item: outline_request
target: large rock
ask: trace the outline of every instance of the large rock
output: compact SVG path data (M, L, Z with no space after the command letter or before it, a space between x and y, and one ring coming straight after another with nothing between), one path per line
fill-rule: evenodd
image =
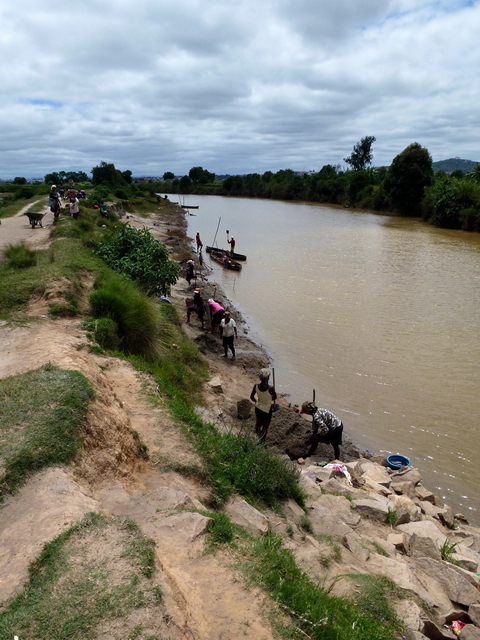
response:
M392 483L406 481L413 482L414 486L420 483L422 479L421 475L418 470L412 467L406 467L403 469L399 470L392 473L391 478Z
M407 496L412 499L416 497L415 486L414 482L402 480L398 481L392 480L390 487L398 494Z
M329 535L340 539L351 531L350 526L344 522L338 514L339 513L343 514L343 511L340 507L334 514L331 509L331 503L323 499L326 498L333 498L333 500L338 500L342 497L323 495L311 505L309 512L309 517L313 530L316 535ZM341 498L347 502L349 501L344 498Z
M430 537L417 534L418 533L413 533L410 537L407 548L408 556L415 558L429 557L439 561L442 559L440 549L437 542Z
M421 509L412 499L407 496L403 495L392 494L389 499L394 503L398 518L397 519L397 524L405 524L411 521L417 521L421 520ZM404 514L404 512L408 513L408 519Z
M461 631L458 637L461 640L480 640L480 629L471 624L467 624Z
M266 516L260 512L243 499L235 497L228 501L225 507L225 511L229 516L233 523L245 528L253 534L258 536L267 534L269 530L269 522Z
M455 552L451 554L451 561L466 570L472 572L476 572L478 569L478 561L471 559L471 558L460 553Z
M351 527L356 527L359 523L361 519L360 514L351 508L351 504L349 500L342 496L335 496L327 494L321 496L312 504L311 509L314 509L318 507L327 511L333 516L338 518Z
M476 625L480 627L480 604L475 604L470 606L468 610L468 614L472 622Z
M431 538L440 549L447 539L447 538L434 523L428 520L421 520L423 521L413 522L397 526L397 529L410 536L414 534L414 533L418 535Z
M386 468L369 460L362 459L356 464L358 465L355 469L356 475L360 470L360 476L366 481L367 479L377 483L386 487L389 487L391 482L391 478Z
M362 540L354 531L348 533L343 536L342 541L343 546L349 550L355 558L357 560L363 564L367 561L370 555L370 551L362 546Z
M416 497L420 500L422 501L426 501L430 502L434 505L435 498L434 494L423 486L424 485L418 484L415 488Z
M363 515L363 516L373 520L377 520L382 522L386 522L389 511L394 507L392 503L385 499L385 503L375 499L366 498L368 499L356 499L352 501L352 503L356 510Z
M471 585L469 581L453 569L449 567L447 563L429 558L419 558L415 560L415 572L418 577L420 572L434 579L441 586L448 597L451 601L466 606L480 603L480 592Z

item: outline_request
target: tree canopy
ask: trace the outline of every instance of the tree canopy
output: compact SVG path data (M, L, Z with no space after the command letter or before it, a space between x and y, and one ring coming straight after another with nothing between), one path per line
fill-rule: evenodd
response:
M360 142L355 145L352 152L344 161L348 164L355 170L365 170L371 163L373 156L371 149L372 144L377 140L374 136L366 136L360 140Z
M388 171L385 183L385 189L391 200L393 206L405 215L419 215L421 203L423 199L425 188L433 183L434 175L431 156L427 149L415 142L411 144L403 151L395 157Z
M92 174L92 183L95 185L100 185L104 183L111 187L124 186L128 183L128 177L131 183L131 172L127 171L122 173L120 170L116 169L114 164L102 161L98 166L92 168L91 172Z

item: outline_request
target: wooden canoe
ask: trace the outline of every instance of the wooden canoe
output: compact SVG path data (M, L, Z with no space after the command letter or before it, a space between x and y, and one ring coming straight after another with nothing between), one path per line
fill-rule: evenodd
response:
M234 251L233 255L230 250L221 249L214 247L210 246L206 246L206 251L207 253L211 253L213 251L221 253L222 253L223 256L225 254L230 257L237 261L245 261L247 260L247 256L243 254L235 253Z
M242 269L242 265L238 262L227 256L228 258L228 262L224 262L225 253L218 250L213 249L209 252L210 258L222 265L224 267L232 270L239 271Z

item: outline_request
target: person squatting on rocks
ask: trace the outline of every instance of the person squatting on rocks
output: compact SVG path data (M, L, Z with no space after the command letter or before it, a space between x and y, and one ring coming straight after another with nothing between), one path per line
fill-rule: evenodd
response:
M342 445L343 424L341 420L328 410L316 407L315 403L306 401L302 405L301 413L313 416L312 427L312 432L307 442L309 449L306 455L308 457L314 455L319 443L332 444L334 451L335 459L340 461L340 445Z
M208 302L209 312L211 324L211 333L214 334L215 332L215 327L220 325L220 323L223 318L225 314L225 310L220 304L216 302L212 299L209 299Z
M194 264L195 264L193 260L188 260L186 264L186 279L189 286L191 282L191 281L194 276Z
M223 357L228 357L228 349L230 349L232 353L232 360L235 360L234 338L238 338L238 334L236 324L234 320L230 317L230 312L226 311L223 318L220 323L219 328L220 332L220 336L222 339L224 351Z
M201 295L201 289L197 288L194 292L193 301L193 306L187 306L187 322L190 322L190 316L192 311L196 312L201 324L202 329L204 329L204 325L205 307L204 301Z
M262 368L258 375L260 382L254 385L250 396L251 401L255 403L256 424L255 428L258 439L258 444L264 444L266 439L267 433L271 422L273 410L273 405L277 397L274 387L269 384L270 370L267 368Z

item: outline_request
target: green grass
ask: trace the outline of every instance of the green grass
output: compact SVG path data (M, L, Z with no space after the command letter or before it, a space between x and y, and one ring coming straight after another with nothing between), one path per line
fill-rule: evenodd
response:
M7 604L0 615L0 640L12 640L15 634L23 640L58 640L87 639L97 637L96 627L107 620L126 617L134 609L159 606L162 596L160 588L151 581L154 571L154 543L143 535L135 523L119 519L108 519L92 513L45 546L38 559L30 565L28 582L24 590Z
M94 272L99 273L106 268L103 263L77 241L72 239L65 239L53 243L49 249L35 251L36 257L36 264L26 269L14 269L6 262L0 263L0 318L10 320L22 317L31 298L43 295L50 281L64 277L75 283L80 272Z
M442 560L455 564L456 563L452 556L457 546L456 542L450 542L447 538L440 549Z
M6 267L9 269L24 269L35 266L37 261L37 252L27 247L24 242L17 244L7 244L3 252L6 262Z
M28 204L30 204L29 211L37 210L44 205L46 205L47 195L40 197L37 195L27 200L13 200L7 199L4 204L1 208L0 213L0 218L6 218L15 216L20 210Z
M84 376L78 372L62 370L46 364L38 370L0 380L0 400L2 407L0 415L0 496L16 489L24 482L30 473L51 465L68 463L80 448L80 429L90 402L93 397L93 391Z
M399 597L389 581L379 576L353 576L352 579L363 581L359 596L352 601L332 596L313 582L296 564L292 553L284 549L280 538L272 535L251 542L248 549L249 558L241 564L252 583L268 591L271 596L290 617L290 623L284 623L282 633L284 637L299 639L306 636L312 640L391 640L401 637L402 628L390 604L392 598Z

